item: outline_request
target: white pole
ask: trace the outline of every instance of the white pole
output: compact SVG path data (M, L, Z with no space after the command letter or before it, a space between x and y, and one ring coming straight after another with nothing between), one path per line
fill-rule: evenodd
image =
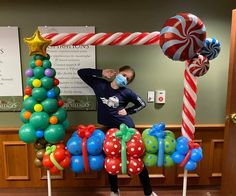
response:
M183 192L182 196L186 196L187 188L187 174L188 172L185 168L184 173L183 186Z
M51 179L50 172L51 171L47 170L47 177L48 191L48 196L49 196L53 195L51 193Z

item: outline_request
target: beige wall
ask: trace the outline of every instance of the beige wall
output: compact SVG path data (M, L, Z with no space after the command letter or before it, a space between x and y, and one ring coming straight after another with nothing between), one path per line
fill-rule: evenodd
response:
M131 32L160 31L165 20L179 12L190 12L200 17L207 27L207 37L215 37L221 41L222 45L222 51L218 58L210 62L211 66L209 71L206 75L199 79L196 123L223 123L224 121L226 99L228 66L230 35L231 10L236 7L236 2L230 1L222 1L215 3L216 1L177 1L166 0L161 2L156 0L149 0L141 1L137 0L121 1L105 1L101 0L97 1L87 1L73 0L61 1L52 0L48 1L12 0L8 2L7 0L0 0L0 26L18 26L20 31L21 52L23 73L27 67L29 62L28 49L22 40L25 37L31 36L38 26L46 25L69 26L77 26L90 25L96 27L96 32ZM131 87L135 91L146 100L147 90L166 89L166 104L162 107L154 106L154 103L148 103L146 109L139 113L133 116L136 124L151 124L162 120L168 124L181 124L181 116L183 89L183 79L184 63L172 61L164 56L159 46L136 46L114 47L105 46L107 47L98 47L96 58L98 68L117 68L123 64L129 64L133 66L137 73L137 77ZM68 112L68 118L73 126L81 123L96 123L96 112ZM17 127L22 124L19 119L18 113L6 112L0 112L0 127Z

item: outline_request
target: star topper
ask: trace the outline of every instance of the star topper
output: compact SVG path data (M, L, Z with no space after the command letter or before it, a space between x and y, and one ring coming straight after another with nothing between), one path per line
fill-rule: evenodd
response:
M31 56L37 54L41 55L45 57L47 57L47 55L46 50L49 45L50 45L51 41L52 40L49 40L41 36L40 31L37 29L32 37L26 38L24 38L25 43L28 45L29 49L29 55Z

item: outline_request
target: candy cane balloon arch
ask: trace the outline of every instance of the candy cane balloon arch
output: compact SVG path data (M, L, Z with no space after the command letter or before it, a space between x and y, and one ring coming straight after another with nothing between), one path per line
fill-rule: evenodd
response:
M179 13L179 14L167 20L160 32L138 32L132 33L128 32L124 33L119 32L115 33L55 33L43 34L42 36L46 41L46 45L39 45L39 49L41 46L42 56L47 56L46 51L47 46L68 46L72 45L74 46L83 45L106 46L145 45L159 45L166 56L173 60L186 61L184 76L184 90L182 116L182 123L181 130L182 136L177 141L176 151L172 157L175 163L179 164L185 168L183 195L186 195L187 174L186 170L194 170L202 157L202 151L199 145L194 142L196 108L197 92L197 78L205 74L209 68L209 61L216 57L220 51L220 43L214 38L206 38L206 28L202 21L195 15L188 13ZM28 39L29 43L32 39Z

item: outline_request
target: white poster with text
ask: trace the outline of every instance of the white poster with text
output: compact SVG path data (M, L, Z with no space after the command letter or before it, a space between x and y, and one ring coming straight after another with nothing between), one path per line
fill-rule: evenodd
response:
M61 90L61 95L94 95L92 89L81 80L77 74L77 71L82 68L95 68L95 46L48 46L47 52L50 56L50 61L51 59L52 66L56 71L56 78L58 78L60 82L59 87ZM41 34L50 33L95 33L95 27L91 26L76 26L72 27L62 26L47 26L45 27L39 27Z
M0 27L0 96L23 96L22 87L21 65L20 59L19 40L18 27Z

